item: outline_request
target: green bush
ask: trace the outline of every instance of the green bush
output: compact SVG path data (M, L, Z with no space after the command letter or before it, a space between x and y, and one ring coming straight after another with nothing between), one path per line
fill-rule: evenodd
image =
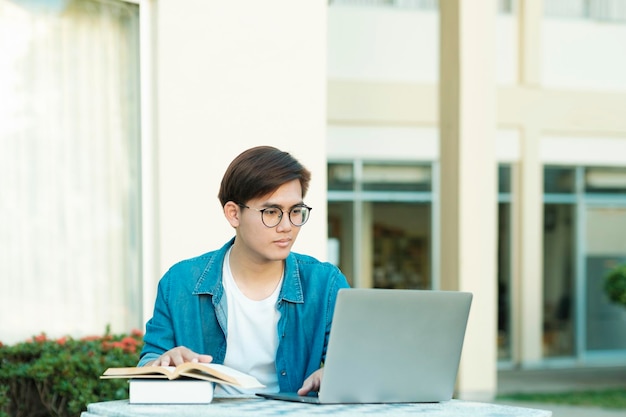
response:
M68 417L79 416L89 403L102 401L128 398L127 380L103 380L99 378L106 368L113 367L136 366L142 345L142 332L135 330L128 335L112 335L108 328L103 336L92 336L79 339L68 337L52 340L43 333L30 340L10 346L5 346L0 343L0 417Z
M609 299L613 302L618 303L626 307L626 263L615 268L608 273L605 279L605 291Z

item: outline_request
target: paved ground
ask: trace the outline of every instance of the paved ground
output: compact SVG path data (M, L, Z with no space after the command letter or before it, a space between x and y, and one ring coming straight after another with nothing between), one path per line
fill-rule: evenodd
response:
M606 367L571 369L533 370L515 370L499 371L498 376L498 394L529 392L555 392L598 389L620 387L626 388L626 366L621 367ZM626 410L613 410L597 408L568 406L539 403L529 403L505 401L496 401L496 403L548 410L552 411L554 417L626 417Z

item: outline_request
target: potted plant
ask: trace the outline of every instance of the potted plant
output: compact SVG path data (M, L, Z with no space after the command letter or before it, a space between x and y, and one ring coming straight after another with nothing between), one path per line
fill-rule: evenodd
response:
M626 308L626 264L622 264L613 269L606 275L604 288L608 297L612 302L620 304Z

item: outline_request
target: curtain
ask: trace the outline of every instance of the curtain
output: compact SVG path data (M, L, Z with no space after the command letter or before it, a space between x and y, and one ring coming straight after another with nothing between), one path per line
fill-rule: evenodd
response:
M0 283L0 342L13 343L43 332L52 337L102 334L109 324L113 332L124 332L141 325L140 157L139 104L139 10L138 5L114 0L48 1L0 0Z

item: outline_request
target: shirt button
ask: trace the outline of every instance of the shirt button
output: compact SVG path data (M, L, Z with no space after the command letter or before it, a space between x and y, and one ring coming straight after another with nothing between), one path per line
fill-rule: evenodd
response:
M286 376L287 372L284 370L282 370L281 373L282 376Z

